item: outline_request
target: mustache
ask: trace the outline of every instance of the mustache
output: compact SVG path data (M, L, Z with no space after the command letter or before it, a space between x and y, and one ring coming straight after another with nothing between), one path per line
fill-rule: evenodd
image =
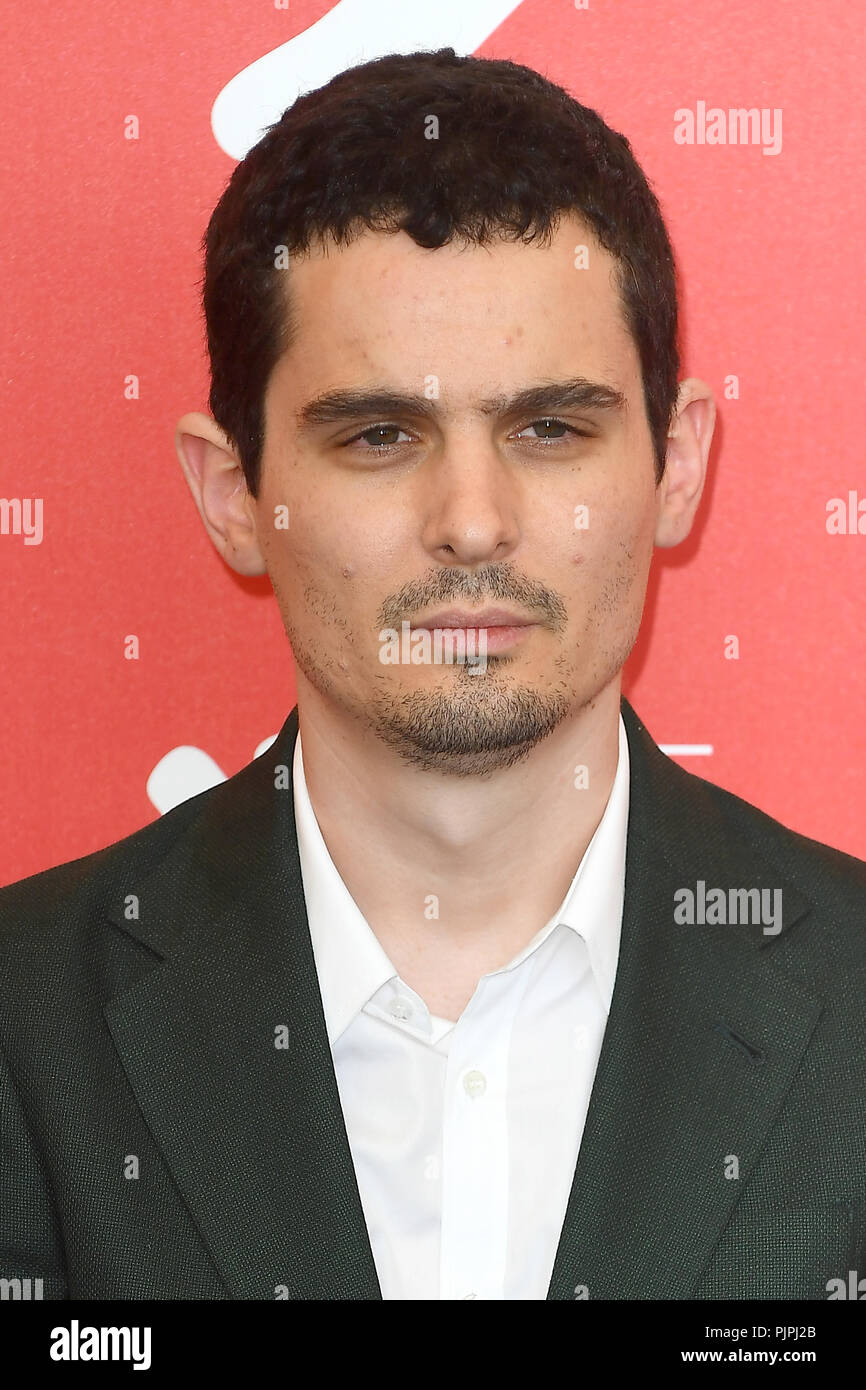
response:
M555 631L561 630L567 622L567 610L561 598L541 584L517 573L512 565L484 566L475 572L452 568L432 569L426 576L409 582L381 604L377 617L377 628L397 628L402 620L435 604L442 605L462 600L475 605L488 600L518 607Z

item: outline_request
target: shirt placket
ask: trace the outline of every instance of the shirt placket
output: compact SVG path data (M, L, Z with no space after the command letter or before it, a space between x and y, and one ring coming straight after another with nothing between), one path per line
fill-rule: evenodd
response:
M506 1274L509 1216L508 1060L512 1028L526 981L519 970L485 976L451 1034L443 1102L440 1273L440 1299L503 1299Z

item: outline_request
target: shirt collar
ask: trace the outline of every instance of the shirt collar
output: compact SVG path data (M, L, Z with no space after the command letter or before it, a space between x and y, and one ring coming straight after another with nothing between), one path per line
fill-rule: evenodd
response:
M382 985L397 977L397 972L337 871L320 831L306 786L301 739L298 731L293 756L293 796L298 845L307 915L329 1040L331 1046ZM558 911L507 968L513 967L538 947L559 923L574 930L586 943L591 969L608 1013L610 1009L619 951L624 887L629 794L629 751L624 723L620 714L618 763L612 789L603 815Z
M624 895L627 832L630 792L630 767L628 743L624 722L620 714L618 763L613 785L603 816L582 858L556 919L573 929L586 943L592 971L608 1013L611 1005L619 953Z
M297 837L307 915L329 1040L331 1046L377 990L390 979L396 978L397 972L351 895L334 864L320 831L308 794L304 772L300 732L297 734L293 761L293 792Z

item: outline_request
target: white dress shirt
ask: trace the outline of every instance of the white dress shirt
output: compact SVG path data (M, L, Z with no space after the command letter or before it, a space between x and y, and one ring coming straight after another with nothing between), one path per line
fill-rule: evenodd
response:
M296 739L293 766L294 808L307 913L334 1067L363 1209L383 1299L455 1299L544 1300L547 1296L615 981L621 928L629 795L629 758L626 731L620 715L618 765L605 811L559 910L507 965L480 978L474 994L456 1024L431 1014L420 996L403 982L344 884L326 848L307 792L300 735Z

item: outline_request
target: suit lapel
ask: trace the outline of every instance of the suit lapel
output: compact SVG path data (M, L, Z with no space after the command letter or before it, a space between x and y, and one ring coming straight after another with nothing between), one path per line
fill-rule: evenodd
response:
M199 816L173 844L156 870L129 890L138 900L138 920L127 921L128 899L110 912L110 919L161 957L134 985L105 1006L105 1016L140 1108L229 1292L233 1298L290 1299L360 1300L381 1298L340 1105L306 917L292 803L291 768L298 716L294 709L272 747L223 787L205 795ZM169 814L189 819L188 803Z
M547 1299L689 1298L755 1165L821 1011L821 1001L779 969L772 960L774 948L810 903L722 823L712 789L684 773L661 753L626 702L622 701L631 762L631 790L621 948L612 1004ZM677 925L673 916L676 890L695 886L699 878L710 888L782 888L783 925L779 936L765 935L761 926ZM739 1161L739 1180L725 1175L730 1155Z

